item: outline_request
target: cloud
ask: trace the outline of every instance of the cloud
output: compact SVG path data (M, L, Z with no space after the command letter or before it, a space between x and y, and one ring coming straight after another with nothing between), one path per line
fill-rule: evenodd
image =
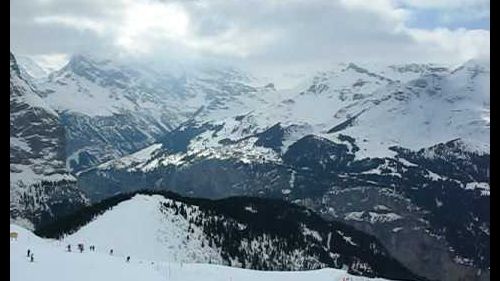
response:
M188 35L189 17L182 6L170 3L165 4L161 3L142 3L138 2L132 4L125 9L123 16L123 20L116 29L116 44L126 50L133 52L141 52L145 53L149 52L151 43L160 40L170 41L173 40L181 40Z
M451 54L455 54L455 58L460 61L464 61L473 58L489 58L490 54L490 35L489 31L483 30L472 30L460 29L453 31L443 28L439 28L431 31L415 29L408 30L409 32L414 38L418 42L423 45L428 46L429 50L436 50L434 56L445 56ZM430 52L429 57L432 55Z
M84 17L82 18L71 16L44 16L42 17L35 17L33 22L40 24L47 24L49 25L54 24L58 24L67 26L81 31L88 30L95 32L99 34L103 33L106 27L101 23L97 21L94 21Z
M332 62L345 61L429 61L454 63L478 56L489 56L489 31L484 29L450 28L439 26L433 28L414 26L408 24L416 9L438 9L444 11L455 11L464 7L475 7L484 13L486 1L452 0L421 1L411 0L307 0L249 0L243 1L221 0L110 0L106 1L88 0L16 0L11 3L11 50L27 55L68 54L82 52L103 55L155 59L204 60L211 59L275 70L306 67L318 67Z

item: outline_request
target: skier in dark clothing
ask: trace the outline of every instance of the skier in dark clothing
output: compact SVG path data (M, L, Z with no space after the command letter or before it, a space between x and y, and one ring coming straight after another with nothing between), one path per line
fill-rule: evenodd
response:
M71 246L69 243L67 246L67 251L70 252L71 252Z
M27 251L27 257L30 257L30 252L31 252L29 248Z
M128 263L130 260L130 256L127 256L126 262Z
M34 257L33 253L31 253L30 260L30 262L34 262Z
M113 249L110 250L110 255L113 255Z

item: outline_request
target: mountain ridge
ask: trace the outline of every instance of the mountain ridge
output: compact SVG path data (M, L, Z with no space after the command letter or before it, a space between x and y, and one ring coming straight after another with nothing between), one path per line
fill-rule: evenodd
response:
M159 241L185 240L175 245L198 243L207 248L199 253L205 262L218 263L239 267L262 270L300 270L321 268L327 266L337 268L347 267L349 273L363 276L401 279L424 280L408 272L385 254L385 250L371 237L341 224L333 222L327 223L306 209L278 200L244 197L235 197L215 201L211 200L183 197L170 192L147 191L145 190L111 198L100 204L94 213L89 215L87 219L93 218L89 223L83 222L79 230L70 226L71 231L64 234L64 240L70 242L94 240L98 247L103 247L102 242L106 239L93 236L94 231L116 227L111 218L113 212L127 211L143 214L145 208L155 208L156 201L167 217L162 224L169 224L182 217L186 220L185 233L164 240L160 236ZM256 261L254 256L279 255L266 261ZM56 231L48 237L61 237L62 233L57 233L57 221L52 228ZM194 241L188 238L181 238L185 235L202 235ZM148 237L149 230L139 230L141 237ZM168 232L161 231L155 233L171 233L176 226L168 226ZM186 253L182 262L193 262ZM153 227L148 223L141 222L143 228ZM119 231L123 233L128 231L108 229L107 233ZM328 249L334 254L325 254L320 252ZM69 218L65 220L74 225L75 219ZM51 233L40 229L36 234ZM188 247L183 252L196 251ZM161 224L155 221L154 225L161 228ZM209 257L202 257L207 253L212 253ZM146 258L135 253L138 258ZM285 261L279 264L272 261ZM136 222L130 221L131 227ZM156 217L148 211L149 216ZM91 206L84 210L92 210ZM325 246L326 241L331 244ZM371 259L371 255L378 256Z

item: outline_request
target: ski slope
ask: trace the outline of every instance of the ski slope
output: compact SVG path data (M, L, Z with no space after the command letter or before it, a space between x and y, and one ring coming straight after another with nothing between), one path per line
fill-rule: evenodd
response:
M200 280L211 281L249 281L253 280L268 281L327 281L338 280L361 281L366 280L381 281L386 279L373 279L349 275L345 271L336 269L326 269L296 272L270 272L251 270L208 264L187 264L160 262L143 259L139 260L132 258L129 263L125 263L125 257L117 254L111 256L103 252L68 252L64 249L66 244L59 241L42 239L29 231L16 225L10 225L11 232L15 231L19 234L18 239L10 242L10 281L40 280L63 281L86 281L90 280L97 281L103 280L108 281L116 280L125 281L131 280L158 281L163 280L180 281L196 281ZM26 255L27 248L34 252L34 263L30 262Z
M63 238L64 245L70 244L75 245L79 243L96 246L96 251L102 251L107 253L110 248L114 250L115 255L130 256L137 258L162 261L207 263L209 262L221 264L222 260L218 249L209 247L202 247L202 241L208 246L208 241L201 229L195 226L190 236L196 239L187 239L189 222L184 217L174 214L172 209L162 211L161 204L173 201L160 196L137 195L131 199L119 204L98 217L73 234ZM193 209L192 213L198 211Z

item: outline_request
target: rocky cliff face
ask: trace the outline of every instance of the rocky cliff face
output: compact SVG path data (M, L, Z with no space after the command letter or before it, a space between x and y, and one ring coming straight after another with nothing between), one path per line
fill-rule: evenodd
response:
M10 184L11 219L31 228L47 222L57 217L68 213L86 204L88 200L76 186L76 179L65 169L65 162L66 156L64 152L65 142L65 133L58 114L44 103L37 91L29 81L22 76L14 56L11 53L10 64Z

